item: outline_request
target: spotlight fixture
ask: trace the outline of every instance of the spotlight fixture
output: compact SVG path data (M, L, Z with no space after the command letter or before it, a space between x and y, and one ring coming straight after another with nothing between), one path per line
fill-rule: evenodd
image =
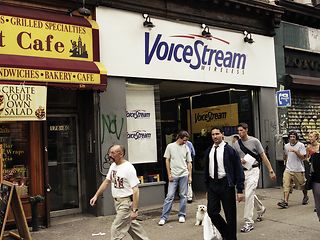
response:
M252 34L246 31L243 32L243 33L245 37L244 38L244 42L248 42L248 43L252 44L254 41L252 37Z
M146 20L143 22L143 26L147 28L151 29L156 26L151 22L151 19L149 15L147 14L143 14L143 18Z
M91 11L85 7L85 0L83 0L83 4L82 7L79 8L78 11L81 15L88 16L92 15L91 14Z
M82 3L82 7L81 7L77 9L69 10L70 17L71 16L72 16L74 11L77 11L79 14L87 17L91 15L91 11L87 8L85 6L85 0L83 0Z
M209 28L206 24L202 24L201 26L203 30L202 32L202 36L206 38L211 38L212 36L209 30Z

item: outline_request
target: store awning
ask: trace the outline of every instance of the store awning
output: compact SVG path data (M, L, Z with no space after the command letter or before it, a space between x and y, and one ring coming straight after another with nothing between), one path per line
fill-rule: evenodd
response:
M106 71L102 65L98 62L77 61L61 59L54 59L35 57L31 57L11 55L0 55L0 82L4 83L23 82L27 84L37 82L38 85L60 86L63 87L70 88L91 89L103 91L106 89L107 79Z
M0 83L13 84L30 84L56 86L75 89L92 89L102 91L106 90L107 79L106 70L100 62L99 39L99 29L97 24L94 20L83 17L74 17L58 13L42 10L4 4L0 9L2 30L0 36Z
M296 75L288 74L286 77L286 83L288 86L293 85L304 85L315 86L319 86L320 88L320 77L312 77L300 75Z

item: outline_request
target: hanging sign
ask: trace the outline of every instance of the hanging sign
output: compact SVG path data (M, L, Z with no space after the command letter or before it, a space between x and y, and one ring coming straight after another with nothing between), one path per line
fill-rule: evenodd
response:
M157 160L156 125L154 97L154 90L153 86L143 85L138 86L136 85L128 85L126 95L126 103L127 109L126 113L127 119L127 128L128 150L128 160L132 163L145 163L156 162Z
M196 133L200 133L202 129L204 129L208 131L214 126L236 126L238 123L238 106L237 102L232 104L222 105L200 108L192 109L192 132Z
M276 92L277 104L278 107L290 107L291 105L291 91L289 90L281 90Z
M46 107L47 91L47 87L43 86L17 85L0 85L0 121L33 121L46 120Z
M0 35L0 54L7 54L25 56L41 57L63 59L68 59L86 61L93 61L93 42L92 27L74 25L66 23L46 21L21 17L5 15L0 15L0 24L1 28Z

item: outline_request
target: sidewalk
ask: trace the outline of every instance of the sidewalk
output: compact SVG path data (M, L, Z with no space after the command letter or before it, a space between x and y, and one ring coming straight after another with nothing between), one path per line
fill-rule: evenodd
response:
M295 190L290 196L289 205L289 209L278 209L276 204L282 197L282 189L276 188L258 189L257 194L267 208L263 221L255 224L255 229L249 233L240 233L239 230L242 225L243 207L243 203L238 204L238 240L260 240L264 239L283 240L315 240L319 239L320 233L320 224L314 211L314 203L312 193L313 192L309 191L310 204L306 205L301 205L302 197L302 192ZM197 194L192 204L188 204L186 223L179 223L177 218L178 202L175 202L168 223L163 226L157 226L161 212L161 206L155 206L151 209L141 209L140 216L143 225L151 240L202 240L202 226L195 226L195 217L196 209L198 204L206 204L206 200L204 194ZM114 216L100 217L79 215L71 217L66 217L53 219L51 227L40 231L31 233L33 240L54 240L58 239L67 240L103 240L110 239L110 227L113 220ZM98 234L99 232L106 235L100 235L92 236L92 234ZM131 239L131 237L126 237L125 240Z

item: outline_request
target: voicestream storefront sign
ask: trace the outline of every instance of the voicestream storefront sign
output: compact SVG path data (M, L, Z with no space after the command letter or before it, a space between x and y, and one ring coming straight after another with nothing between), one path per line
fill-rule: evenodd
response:
M211 49L209 45L204 42L204 40L198 40L194 41L193 45L185 45L178 43L173 42L169 43L164 40L161 40L162 36L161 34L158 34L154 42L150 43L150 33L146 31L145 36L145 63L150 64L153 58L153 57L160 61L174 61L177 63L181 62L187 64L191 69L196 70L200 68L204 69L207 67L211 68L211 66L215 67L232 69L240 69L244 70L246 62L246 54L244 54L228 51L224 51L220 49ZM198 38L203 38L202 36L190 35L185 36L172 36L175 38L191 38L193 39ZM230 44L229 43L225 41L226 44Z
M0 10L0 80L36 82L41 83L76 84L81 87L93 86L105 88L106 72L103 66L99 62L99 31L96 22L80 17L73 17L50 13L46 13L41 11L3 5Z
M235 32L228 30L216 29L210 25L211 38L204 38L201 34L202 30L199 25L183 22L158 19L152 19L156 26L151 30L143 27L141 14L103 7L98 7L97 12L97 19L101 31L100 40L105 44L101 44L101 58L108 70L108 75L117 76L163 79L202 82L271 87L276 87L276 79L274 41L272 37L253 34L254 44L246 43L242 32Z

